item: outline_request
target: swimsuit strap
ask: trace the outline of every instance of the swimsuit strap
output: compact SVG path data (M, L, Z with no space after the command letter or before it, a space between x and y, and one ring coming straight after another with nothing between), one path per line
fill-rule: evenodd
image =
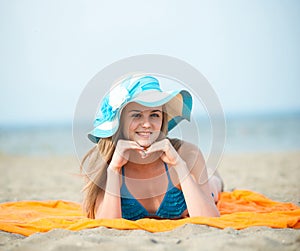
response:
M122 171L122 183L125 184L125 174L124 167L123 165L121 169Z
M171 179L170 174L168 170L168 166L164 161L165 169L167 174L168 180L168 190L173 187L174 187L173 183Z
M168 176L168 179L170 179L170 176L168 171L168 167L166 163L164 162L165 169Z

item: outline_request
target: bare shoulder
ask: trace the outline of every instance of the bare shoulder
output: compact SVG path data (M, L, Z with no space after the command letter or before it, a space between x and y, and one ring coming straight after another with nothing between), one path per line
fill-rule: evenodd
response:
M203 158L203 156L201 150L195 145L189 142L183 141L182 142L182 143L178 151L178 152L182 158L186 158L186 157L190 158L191 156L199 158Z
M205 166L205 161L202 153L200 149L195 145L189 142L183 141L182 142L181 146L178 151L178 152L180 156L187 164L189 168L190 169L197 173L198 172L202 170Z

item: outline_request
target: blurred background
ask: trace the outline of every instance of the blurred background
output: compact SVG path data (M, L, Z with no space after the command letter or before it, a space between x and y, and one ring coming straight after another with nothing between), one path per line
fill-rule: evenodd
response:
M0 5L0 86L0 153L27 155L75 154L72 136L72 120L78 98L86 85L100 70L114 62L127 57L143 54L157 54L168 55L182 60L193 66L204 75L216 91L224 110L227 126L225 153L240 152L270 152L300 150L300 46L300 1L256 0L251 1L235 0L188 1L164 0L143 1L133 0L122 1L36 0L1 0Z

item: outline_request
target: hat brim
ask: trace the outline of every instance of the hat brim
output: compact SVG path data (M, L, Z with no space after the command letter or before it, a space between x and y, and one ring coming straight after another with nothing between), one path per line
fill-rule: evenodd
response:
M135 102L144 106L149 107L155 107L165 105L166 112L168 115L168 131L172 130L179 122L185 119L190 121L190 117L192 106L192 97L190 93L186 90L167 92L163 92L155 90L149 90L141 93L122 106L118 111L116 117L111 121L106 121L102 123L93 129L88 135L88 137L92 142L97 143L102 138L106 138L110 137L116 133L119 127L119 123L121 115L122 109L129 103Z

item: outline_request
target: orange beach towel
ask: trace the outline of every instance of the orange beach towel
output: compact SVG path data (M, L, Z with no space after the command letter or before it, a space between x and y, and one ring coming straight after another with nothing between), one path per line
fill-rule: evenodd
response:
M27 236L39 232L46 232L56 228L61 228L75 231L102 226L118 229L141 229L152 232L168 231L185 224L202 224L219 228L231 227L235 229L241 229L253 226L268 226L274 228L300 228L300 207L290 203L275 202L258 193L242 190L236 190L232 192L222 192L218 205L221 215L219 218L207 217L196 217L174 220L140 219L142 220L133 221L122 219L101 219L95 220L86 218L82 213L81 206L77 203L58 200L59 201L29 201L9 202L0 204L0 229L9 232L21 234Z

